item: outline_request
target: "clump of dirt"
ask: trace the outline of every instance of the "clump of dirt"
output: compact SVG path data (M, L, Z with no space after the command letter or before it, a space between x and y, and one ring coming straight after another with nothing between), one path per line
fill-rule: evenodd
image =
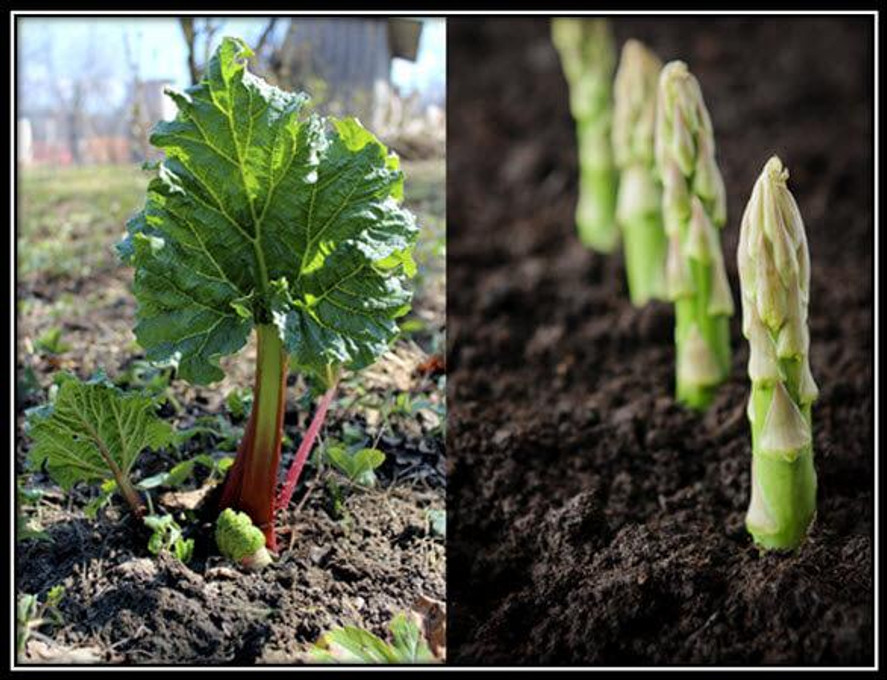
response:
M822 393L814 408L814 444L819 483L818 517L808 541L795 556L758 555L742 525L749 496L750 438L745 418L747 349L738 315L732 319L733 372L708 412L696 416L673 402L673 318L669 305L630 306L619 256L602 256L583 250L574 232L577 163L567 90L545 20L450 21L450 134L449 197L449 377L451 409L448 434L450 659L458 663L721 664L871 664L873 660L873 323L872 26L870 18L669 18L612 20L619 43L632 36L647 42L664 60L683 58L698 77L712 116L730 215L722 236L734 298L739 293L735 259L741 213L757 175L772 152L780 155L791 172L790 184L806 221L813 268L810 308L811 366Z

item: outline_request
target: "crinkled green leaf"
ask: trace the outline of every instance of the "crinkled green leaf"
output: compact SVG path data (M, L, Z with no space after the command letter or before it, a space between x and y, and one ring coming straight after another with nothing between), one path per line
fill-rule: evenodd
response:
M84 382L68 375L61 383L55 400L51 407L32 411L28 414L28 433L33 442L28 459L35 468L44 465L52 478L66 490L78 482L97 483L113 478L111 464L117 466L124 476L128 475L139 454L146 449L159 449L173 440L172 428L156 416L154 399L138 393L125 394L103 380Z
M47 607L53 608L58 606L61 602L65 594L66 590L65 586L58 584L49 589L47 594L45 603Z
M136 267L134 291L139 303L135 333L151 361L175 361L180 376L194 383L209 383L224 376L217 360L242 348L254 324L276 323L295 367L323 378L329 365L359 368L373 362L398 332L395 319L408 310L411 297L403 282L415 270L410 253L417 233L413 215L400 206L404 181L397 158L354 119L327 121L315 115L302 116L305 94L281 92L247 71L244 62L250 51L242 41L226 38L211 60L203 81L181 93L170 93L180 109L176 120L155 125L150 141L167 154L149 188L145 209L128 223L128 235L117 251Z

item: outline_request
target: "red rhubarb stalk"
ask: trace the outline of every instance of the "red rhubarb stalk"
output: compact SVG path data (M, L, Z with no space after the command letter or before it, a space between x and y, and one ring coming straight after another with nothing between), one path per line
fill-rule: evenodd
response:
M277 328L271 325L258 325L257 329L258 347L253 406L246 429L233 466L229 472L220 501L220 510L230 507L247 513L265 536L268 549L276 552L276 539L274 529L274 501L283 432L282 428L286 393L287 359Z
M336 384L333 384L322 397L318 404L318 408L306 433L298 449L295 457L287 473L285 482L278 497L277 504L277 510L285 509L289 504L301 474L302 470L327 414L330 405L336 391Z

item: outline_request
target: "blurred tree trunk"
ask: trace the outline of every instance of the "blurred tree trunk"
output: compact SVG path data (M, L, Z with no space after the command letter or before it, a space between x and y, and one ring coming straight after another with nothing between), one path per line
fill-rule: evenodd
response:
M145 119L143 86L140 74L140 65L131 44L129 32L123 34L124 44L124 55L130 71L130 98L128 114L128 132L130 140L133 144L131 148L131 160L139 162L147 160L150 153L149 134L151 123ZM139 44L141 35L139 34Z
M180 23L186 44L188 68L192 85L197 83L200 78L200 71L197 67L195 49L196 36L193 17L180 17Z
M200 80L210 56L213 44L213 39L216 34L224 25L224 21L218 21L208 17L201 18L189 17L180 17L179 21L186 44L188 68L192 86L197 84ZM197 55L198 49L198 43L202 43L203 50L202 61L198 63Z
M73 163L77 165L82 165L82 156L80 147L81 133L83 96L84 92L83 83L79 80L74 83L72 97L66 112L66 119L67 135L69 150Z

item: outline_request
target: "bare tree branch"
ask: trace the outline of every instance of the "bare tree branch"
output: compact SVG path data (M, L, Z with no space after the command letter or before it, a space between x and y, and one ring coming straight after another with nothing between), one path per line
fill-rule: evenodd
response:
M194 21L193 17L181 17L179 21L181 26L185 41L187 50L187 57L188 67L192 85L198 83L200 76L200 72L197 66L195 52L195 43L196 39Z
M131 92L129 106L129 137L135 144L135 150L139 156L133 160L147 160L150 148L148 140L150 124L146 119L144 107L144 95L138 60L135 58L128 30L124 32L123 37L125 58L130 72Z
M204 45L202 69L205 69L209 61L212 47L212 42L215 35L223 26L225 22L214 23L211 18L204 19L203 34Z
M188 68L192 85L197 84L200 80L210 58L214 37L223 27L226 21L214 19L210 17L180 17L179 21L186 44ZM197 53L202 46L202 61L198 63Z
M277 21L277 17L273 17L269 21L266 27L260 36L255 46L255 54L257 58L260 55L272 33Z

